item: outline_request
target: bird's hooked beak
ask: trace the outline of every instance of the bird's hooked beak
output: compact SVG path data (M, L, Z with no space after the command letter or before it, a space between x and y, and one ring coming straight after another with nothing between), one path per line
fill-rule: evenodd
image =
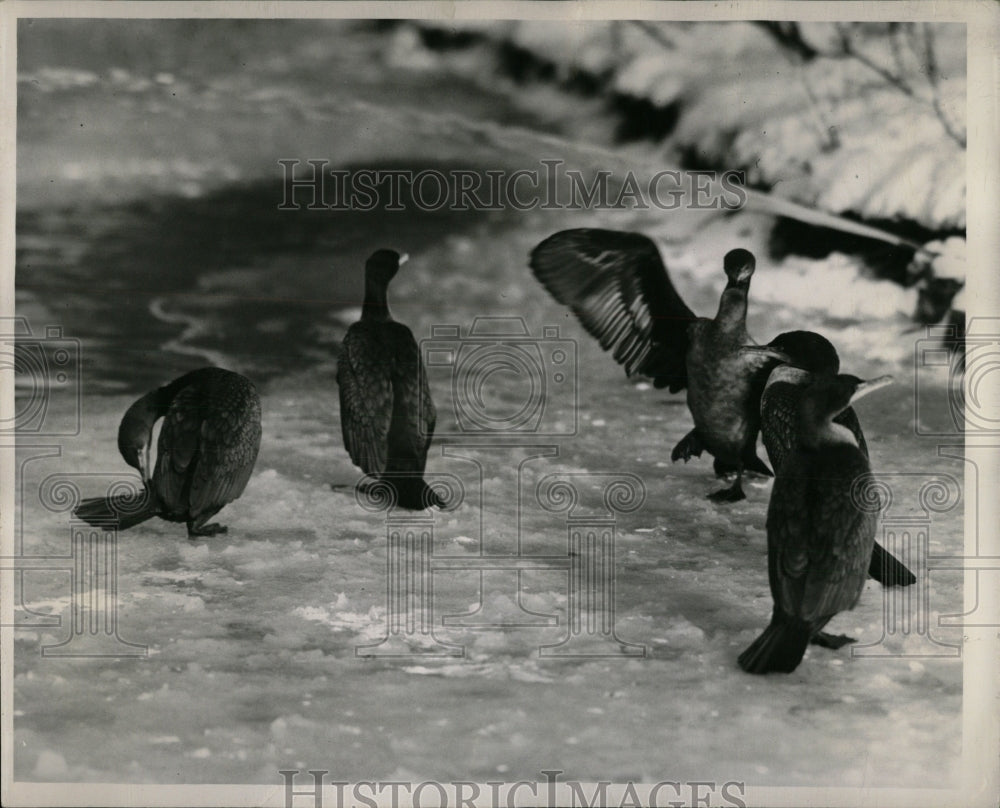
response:
M787 364L794 364L792 357L786 353L776 348L766 345L748 345L742 346L739 350L741 355L756 355L771 358Z
M408 253L404 253L400 255L398 262L398 266L401 267L410 259Z
M749 279L753 274L755 270L755 266L754 263L745 263L738 271L736 277L737 282L741 283Z
M850 400L852 404L862 397L867 395L872 392L892 384L894 380L893 376L889 375L885 375L866 381L858 385Z

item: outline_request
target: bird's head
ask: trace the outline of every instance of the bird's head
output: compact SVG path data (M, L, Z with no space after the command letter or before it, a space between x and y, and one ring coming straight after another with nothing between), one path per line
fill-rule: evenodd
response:
M155 392L136 401L126 412L120 424L118 435L118 447L121 455L127 464L140 472L144 485L148 485L151 479L150 457L153 427L160 414L155 404Z
M786 355L786 363L815 374L836 375L839 371L840 363L837 351L829 340L815 332L799 330L781 333L771 341L768 346Z
M805 443L815 442L816 435L829 434L832 420L859 399L892 383L894 377L887 375L868 380L864 380L849 374L817 377L805 390L799 404L800 428ZM811 435L814 439L809 441Z
M749 282L755 270L755 256L746 249L735 249L728 252L724 258L724 270L729 280L730 285L744 284Z
M366 279L382 285L386 284L393 279L399 269L409 258L407 254L401 254L391 249L380 249L373 253L366 262Z

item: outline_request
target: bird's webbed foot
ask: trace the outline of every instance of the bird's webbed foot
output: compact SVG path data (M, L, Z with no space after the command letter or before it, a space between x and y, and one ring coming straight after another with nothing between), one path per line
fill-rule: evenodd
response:
M742 487L742 474L739 472L736 478L732 485L728 488L718 490L707 495L710 500L716 502L725 502L732 503L747 499Z
M856 642L856 639L845 635L835 635L820 631L815 634L810 640L810 644L834 650L838 649L848 644Z
M673 449L671 455L672 462L682 459L686 462L692 457L700 457L704 448L697 434L696 430L691 430Z
M228 530L227 526L217 523L212 523L199 525L195 522L189 521L187 525L188 529L188 538L211 537L220 534L225 534Z

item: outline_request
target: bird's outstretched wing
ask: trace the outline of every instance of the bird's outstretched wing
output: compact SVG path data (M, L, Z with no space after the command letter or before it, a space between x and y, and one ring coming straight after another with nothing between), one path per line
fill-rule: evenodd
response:
M393 413L393 357L384 355L381 344L370 336L361 322L348 328L338 360L337 378L339 389L343 441L351 460L367 474L379 474L385 470L387 461L388 439Z
M652 377L657 388L668 386L673 393L687 386L685 358L689 345L688 326L698 319L674 289L655 244L644 235L601 229L573 229L556 233L535 247L530 256L530 266L534 274L556 300L570 307L584 326L629 374L638 373Z

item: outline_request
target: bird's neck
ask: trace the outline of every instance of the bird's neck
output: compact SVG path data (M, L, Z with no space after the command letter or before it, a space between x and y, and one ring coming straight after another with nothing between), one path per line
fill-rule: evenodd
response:
M150 429L157 419L165 415L177 391L173 389L172 385L166 385L148 393L136 401L128 410L125 417L130 419L137 423L149 424Z
M392 319L387 302L387 285L366 277L365 288L365 295L362 310L362 320L388 321Z
M817 423L813 422L800 425L800 444L809 449L818 449L826 447L849 445L859 449L857 440L853 432L848 428L831 420L836 416L831 416Z
M749 282L729 282L721 297L718 311L715 320L716 324L727 330L735 328L745 328Z
M126 454L126 446L134 445L135 440L144 440L144 445L149 445L152 441L152 433L156 421L165 414L175 394L168 385L150 392L134 402L125 413L119 427L119 449L127 463L133 464Z
M775 384L784 383L802 387L809 383L812 377L809 372L800 368L784 364L780 364L770 372L767 378L765 389Z

